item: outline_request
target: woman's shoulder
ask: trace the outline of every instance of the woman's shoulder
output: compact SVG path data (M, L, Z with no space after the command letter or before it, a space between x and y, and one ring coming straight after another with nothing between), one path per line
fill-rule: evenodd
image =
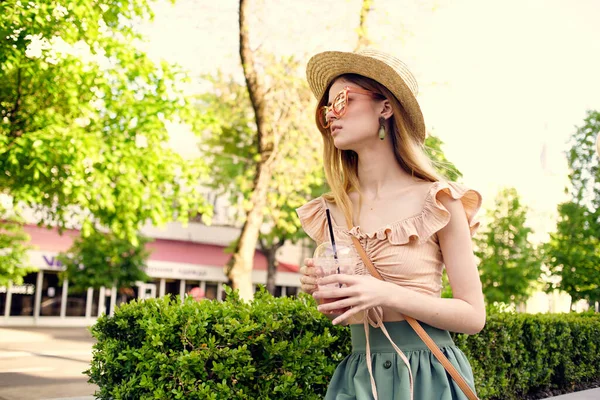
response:
M481 207L482 201L482 196L478 191L458 182L448 181L438 181L431 184L425 204L424 210L424 214L430 226L433 230L437 231L447 225L450 220L451 216L449 208L463 210L467 218L472 235L478 227L480 223L474 219ZM459 205L450 208L450 204L455 202Z

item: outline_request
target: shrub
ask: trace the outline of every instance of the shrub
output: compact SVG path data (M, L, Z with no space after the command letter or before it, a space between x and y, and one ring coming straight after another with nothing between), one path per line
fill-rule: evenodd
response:
M115 311L114 317L101 316L91 330L97 341L90 370L86 371L91 381L99 386L98 397L105 399L286 399L297 398L318 399L323 397L329 380L336 366L350 350L350 339L347 328L335 326L317 310L313 298L304 294L297 298L274 298L261 288L252 303L245 303L227 288L227 300L223 302L207 300L197 302L188 297L183 304L168 297L124 304Z
M322 399L335 367L351 350L349 328L332 325L328 318L319 313L312 297L301 293L297 298L274 298L261 288L252 303L245 303L227 288L227 300L223 302L205 300L197 303L189 297L183 304L170 298L135 301L117 308L113 317L100 317L92 329L96 342L91 367L87 372L91 382L99 386L98 397L104 399ZM456 343L465 353L473 366L478 393L481 399L520 399L528 394L548 389L571 389L577 384L600 379L600 317L596 314L566 314L536 315L495 312L489 314L485 329L477 335L452 334Z

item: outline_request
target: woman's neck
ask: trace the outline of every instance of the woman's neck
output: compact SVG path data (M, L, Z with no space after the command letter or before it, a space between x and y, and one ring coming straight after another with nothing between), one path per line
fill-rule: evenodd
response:
M414 178L400 167L396 159L391 146L383 150L383 146L374 146L374 148L366 149L362 149L358 155L358 176L363 197L367 200L379 200L386 199L400 188L414 183Z

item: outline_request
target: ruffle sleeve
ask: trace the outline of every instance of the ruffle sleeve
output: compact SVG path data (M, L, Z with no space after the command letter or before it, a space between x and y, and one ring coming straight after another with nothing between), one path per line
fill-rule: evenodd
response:
M323 201L320 197L312 200L295 210L300 220L301 226L309 237L319 244L320 244L327 240L328 235L326 222L327 218Z
M443 204L439 201L438 197L441 192L448 194L452 199L461 201L466 215L471 235L472 237L479 226L479 222L475 217L482 204L482 198L480 193L455 182L445 182L441 181L434 184L428 197L424 209L426 216L423 220L424 225L423 230L425 236L429 237L440 230L447 225L451 217L450 213Z

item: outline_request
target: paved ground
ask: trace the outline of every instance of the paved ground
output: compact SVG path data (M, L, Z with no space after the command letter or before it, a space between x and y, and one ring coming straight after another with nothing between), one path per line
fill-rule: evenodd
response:
M551 399L556 400L596 400L600 399L600 388L597 388L578 392L559 396L551 397Z
M34 400L93 395L96 387L87 383L87 376L81 373L89 367L93 340L86 328L15 328L1 327L0 332L0 400Z
M87 376L81 373L89 367L93 340L86 328L0 328L0 400L38 400L42 399L63 400L92 400L96 386L87 383ZM553 397L552 400L600 400L600 388Z

